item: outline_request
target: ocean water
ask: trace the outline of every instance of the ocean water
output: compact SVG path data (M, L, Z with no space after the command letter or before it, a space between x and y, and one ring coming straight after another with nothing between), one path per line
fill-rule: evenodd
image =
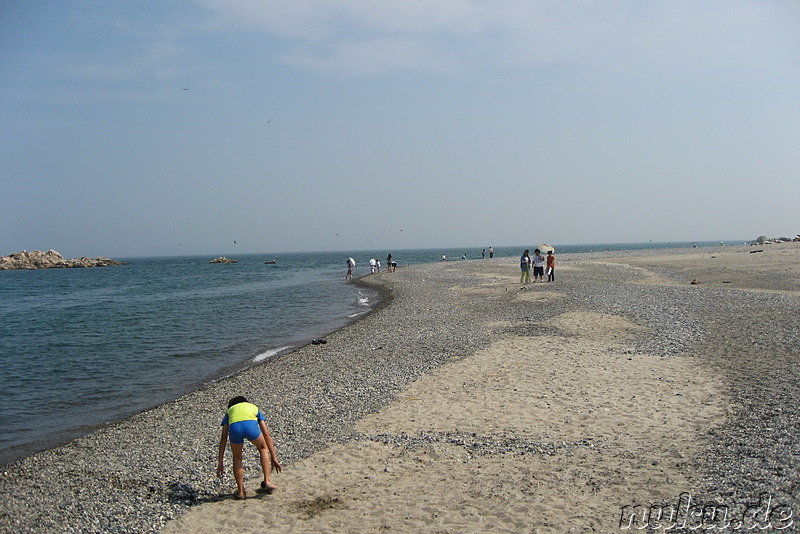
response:
M59 269L0 272L0 465L171 400L208 382L305 344L355 320L375 306L378 294L344 281L346 257L351 256L357 260L355 276L367 274L371 256L384 262L388 251L363 251L359 252L237 255L238 264L209 264L211 257L118 258L131 263L125 266L84 269ZM441 261L443 252L451 260L480 258L481 248L391 251L400 265ZM557 253L692 246L688 243L557 246ZM495 247L495 257L518 256L525 247ZM716 243L697 243L701 246L720 245Z

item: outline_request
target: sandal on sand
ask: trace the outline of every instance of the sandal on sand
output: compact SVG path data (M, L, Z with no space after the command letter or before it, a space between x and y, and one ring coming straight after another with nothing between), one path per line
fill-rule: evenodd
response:
M273 492L277 487L273 485L268 485L263 481L262 480L260 489L257 490L258 493L266 493L268 494Z

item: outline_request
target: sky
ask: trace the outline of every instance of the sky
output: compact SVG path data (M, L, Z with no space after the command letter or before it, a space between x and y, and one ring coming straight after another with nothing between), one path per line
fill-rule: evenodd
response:
M0 253L52 248L67 256L111 257L505 246L751 239L761 235L792 237L800 232L800 2L784 0L404 0L396 3L365 0L71 0L0 0Z

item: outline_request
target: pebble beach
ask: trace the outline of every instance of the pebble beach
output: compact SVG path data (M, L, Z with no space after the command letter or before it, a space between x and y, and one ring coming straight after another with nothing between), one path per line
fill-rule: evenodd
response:
M175 533L238 532L617 532L625 529L626 507L675 506L691 497L692 507L725 506L731 520L718 531L745 530L756 523L760 531L797 532L800 526L800 244L557 255L556 282L520 285L517 257L420 264L364 277L357 282L381 291L383 301L371 314L327 336L325 344L311 344L58 447L2 467L0 532ZM271 495L255 496L260 478L255 449L245 446L245 477L250 499L232 500L233 476L215 477L219 424L229 398L242 394L263 409L285 471L272 479L280 488ZM767 495L772 508L757 516L747 516Z

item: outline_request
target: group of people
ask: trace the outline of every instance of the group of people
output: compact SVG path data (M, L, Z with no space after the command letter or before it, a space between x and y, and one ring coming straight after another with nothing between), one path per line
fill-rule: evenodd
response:
M347 270L345 278L346 282L352 280L352 275L355 268L355 261L351 256L347 260ZM395 272L398 263L393 258L392 253L388 253L386 260L387 272ZM380 272L382 266L380 261L372 257L369 261L371 273L376 273Z
M539 281L544 283L544 275L547 274L547 281L551 282L555 281L555 256L552 250L548 250L546 255L542 255L541 250L536 248L532 257L528 249L525 250L520 258L520 262L521 274L520 283L526 283ZM347 272L345 278L348 281L352 280L353 272L355 268L355 261L351 256L347 260ZM372 257L369 261L371 273L376 273L381 271L381 262ZM387 268L389 272L394 272L397 265L390 252L386 259ZM494 253L494 248L489 246L489 257L493 259ZM486 249L481 251L481 257L485 258ZM447 257L443 253L441 261L446 261ZM468 259L464 253L462 260ZM533 280L531 280L531 270L533 273Z
M375 259L376 258L371 258L369 261L371 273L375 273L380 272L381 266L381 265L380 261Z
M552 251L548 251L546 256L542 255L540 249L536 248L533 257L530 256L528 248L524 251L520 258L521 278L519 283L524 283L531 282L531 270L533 270L533 282L539 281L544 283L545 265L547 270L548 282L554 281L555 260L555 256Z

